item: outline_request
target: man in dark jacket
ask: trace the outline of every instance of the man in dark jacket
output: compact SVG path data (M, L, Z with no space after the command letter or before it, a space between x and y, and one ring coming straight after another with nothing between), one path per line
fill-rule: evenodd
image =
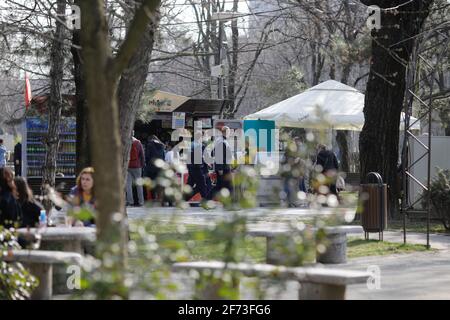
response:
M325 145L319 144L317 147L317 154L316 165L320 165L322 169L322 173L327 179L328 185L331 193L337 195L336 182L337 175L339 167L338 161L336 155L332 151L327 149Z
M22 176L21 170L22 164L22 146L20 142L19 142L15 145L14 150L14 166L15 176Z
M222 134L216 141L214 147L214 157L215 171L217 178L216 186L213 193L217 193L223 188L228 189L231 194L232 189L231 179L231 171L232 151L227 139L230 131L230 127L225 126L220 129Z
M146 164L145 175L146 176L153 180L158 176L159 170L154 164L154 161L158 159L165 160L165 146L155 135L151 135L146 145L145 152L145 158L147 162Z
M197 130L194 134L194 138L191 145L190 154L190 162L188 165L189 178L188 182L194 190L193 195L200 193L203 199L207 199L209 195L209 191L207 180L207 168L205 172L205 166L207 166L204 160L203 154L205 148L202 143L202 132Z
M140 141L134 137L134 132L133 130L132 144L130 152L130 156L129 161L127 178L126 185L126 193L127 205L134 205L134 200L132 186L136 181L138 179L142 178L142 171L145 165L145 157L143 147ZM138 202L139 206L144 206L144 201L143 188L142 184L137 184L136 186L138 198Z

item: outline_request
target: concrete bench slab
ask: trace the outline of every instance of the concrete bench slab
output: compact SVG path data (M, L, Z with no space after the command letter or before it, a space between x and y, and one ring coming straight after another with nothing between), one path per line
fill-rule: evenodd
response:
M39 285L33 292L30 299L37 300L48 300L52 298L53 291L52 289L53 267L54 264L73 264L80 265L82 261L82 256L77 253L62 252L54 251L28 250L13 250L11 254L3 257L4 261L9 262L17 262L21 263L31 271L29 272L39 279Z
M195 270L200 272L209 271L223 271L227 270L239 272L248 277L253 277L274 279L281 280L294 280L300 283L299 299L303 300L308 299L345 299L346 286L354 284L363 283L367 281L371 275L366 272L332 269L328 269L316 267L290 267L262 264L236 263L225 263L221 261L196 261L192 262L177 263L173 265L173 271L188 271ZM218 299L217 286L202 288L203 292L198 293L199 296L206 299Z
M360 226L348 226L329 226L324 228L326 239L328 243L326 252L317 254L316 260L321 263L328 264L334 264L345 263L347 260L347 234L363 233L363 228ZM295 252L292 252L293 257L289 257L285 254L280 254L277 250L278 243L277 242L277 238L284 237L286 242L286 248L294 248L290 251L295 251L295 243L289 243L290 238L297 232L301 233L300 229L298 231L284 227L280 227L272 229L262 228L256 228L248 229L247 234L254 237L265 237L267 242L267 251L266 255L267 263L274 264L291 264L292 261L295 261ZM311 232L317 232L318 228L311 228Z
M19 236L34 242L37 235L41 237L39 249L53 251L75 252L83 255L87 252L92 254L96 236L96 228L86 227L49 227L42 229L37 229L33 228L29 229L22 228L18 230ZM53 269L53 292L56 294L67 294L71 292L66 285L68 277L64 266L60 265L56 265Z
M33 240L34 240L35 235L39 234L41 238L41 249L50 249L54 244L59 244L63 247L59 250L70 252L76 252L81 254L83 253L82 242L93 242L96 238L96 229L87 227L48 227L44 229L40 229L30 228L32 229L21 228L17 230L19 236Z

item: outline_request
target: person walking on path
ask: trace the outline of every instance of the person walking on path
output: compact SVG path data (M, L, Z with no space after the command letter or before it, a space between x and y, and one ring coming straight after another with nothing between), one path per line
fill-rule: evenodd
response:
M133 189L132 188L133 184L136 184L137 193L138 199L138 205L143 207L144 203L144 198L142 182L137 184L136 183L137 180L142 178L143 169L145 165L145 157L144 150L142 144L139 140L134 137L134 132L133 130L132 144L130 152L130 156L128 168L126 187L126 198L128 206L134 205Z
M214 146L214 157L215 171L217 178L217 182L213 194L215 194L224 188L229 190L230 195L232 191L231 176L231 169L232 151L227 139L230 132L230 128L224 125L220 130L222 135L218 137Z
M190 162L188 165L189 178L188 183L194 189L193 195L200 193L203 199L207 199L209 195L210 190L208 189L207 176L205 172L205 168L206 164L203 155L204 151L204 147L202 143L202 132L197 130L194 134L194 139L191 145L190 154Z
M164 161L165 159L165 147L163 143L159 140L157 136L151 135L147 143L145 151L145 158L146 162L145 175L146 176L153 180L157 177L159 172L159 168L154 165L155 160L160 159Z
M322 169L321 172L325 176L326 180L326 185L328 186L330 193L336 195L338 194L336 186L336 182L339 166L338 161L336 155L332 151L327 149L325 145L319 144L317 147L317 152L316 165L320 165Z
M7 163L8 151L4 145L4 140L2 139L0 139L0 168L1 168L5 167Z

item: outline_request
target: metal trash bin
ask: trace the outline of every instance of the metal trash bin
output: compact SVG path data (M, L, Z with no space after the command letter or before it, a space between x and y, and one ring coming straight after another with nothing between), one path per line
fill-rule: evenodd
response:
M371 172L366 176L367 184L362 184L361 187L362 211L361 220L365 235L365 239L369 240L369 233L379 233L379 240L383 241L383 232L387 226L387 201L388 197L387 190L387 184L384 184L381 175L375 172ZM375 180L377 183L371 183L370 180Z

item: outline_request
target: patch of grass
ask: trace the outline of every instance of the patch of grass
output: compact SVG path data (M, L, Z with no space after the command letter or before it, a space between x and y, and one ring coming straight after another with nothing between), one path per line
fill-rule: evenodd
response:
M243 244L239 248L239 255L242 261L247 261L257 263L264 263L266 258L266 244L265 239L261 238L252 238L250 239L246 239ZM223 260L224 256L225 246L222 244L211 243L210 241L204 241L200 242L196 242L195 246L191 250L192 260Z
M347 254L349 258L353 258L369 256L378 256L394 254L407 253L417 252L422 251L427 251L425 245L410 244L394 243L385 241L381 242L377 240L366 240L357 238L353 238L349 237L347 245Z
M196 225L184 225L182 228L185 233L179 233L180 225L176 224L163 224L148 228L147 232L157 236L162 247L171 246L184 246L184 244L191 243L186 248L189 252L190 260L224 260L225 243L213 241L205 234L201 231L205 231L205 227ZM387 242L380 242L376 240L366 240L350 237L347 244L348 256L350 258L369 256L417 252L426 250L425 246L421 245L406 244ZM245 240L241 241L238 246L238 257L240 261L244 261L256 263L264 263L266 259L266 239L259 237L245 237ZM136 240L137 234L131 232L131 238ZM395 224L389 226L401 227L400 221ZM360 224L357 220L354 224Z
M412 232L427 233L427 226L426 221L406 221L406 228L407 232ZM437 221L430 221L430 233L439 233L450 234L450 230L446 230L442 223ZM399 231L403 230L403 220L392 220L388 222L388 226L387 231Z
M427 233L427 226L426 221L406 221L406 228L407 232ZM438 221L430 221L430 233L450 234L450 230L446 230L442 223ZM387 225L386 231L403 231L403 220L395 220L389 219ZM361 220L358 214L356 219L348 224L353 225L361 225Z
M153 224L142 221L132 221L135 226L144 226L147 234L151 234L156 236L160 248L179 248L183 247L189 251L189 260L224 260L225 256L225 243L211 240L207 226L196 225L177 223L157 223ZM238 249L238 256L240 261L245 261L259 263L264 263L266 256L266 242L264 238L246 237L245 240L239 242ZM137 240L140 236L135 232L131 232L130 235L131 240ZM138 250L146 250L142 248Z

